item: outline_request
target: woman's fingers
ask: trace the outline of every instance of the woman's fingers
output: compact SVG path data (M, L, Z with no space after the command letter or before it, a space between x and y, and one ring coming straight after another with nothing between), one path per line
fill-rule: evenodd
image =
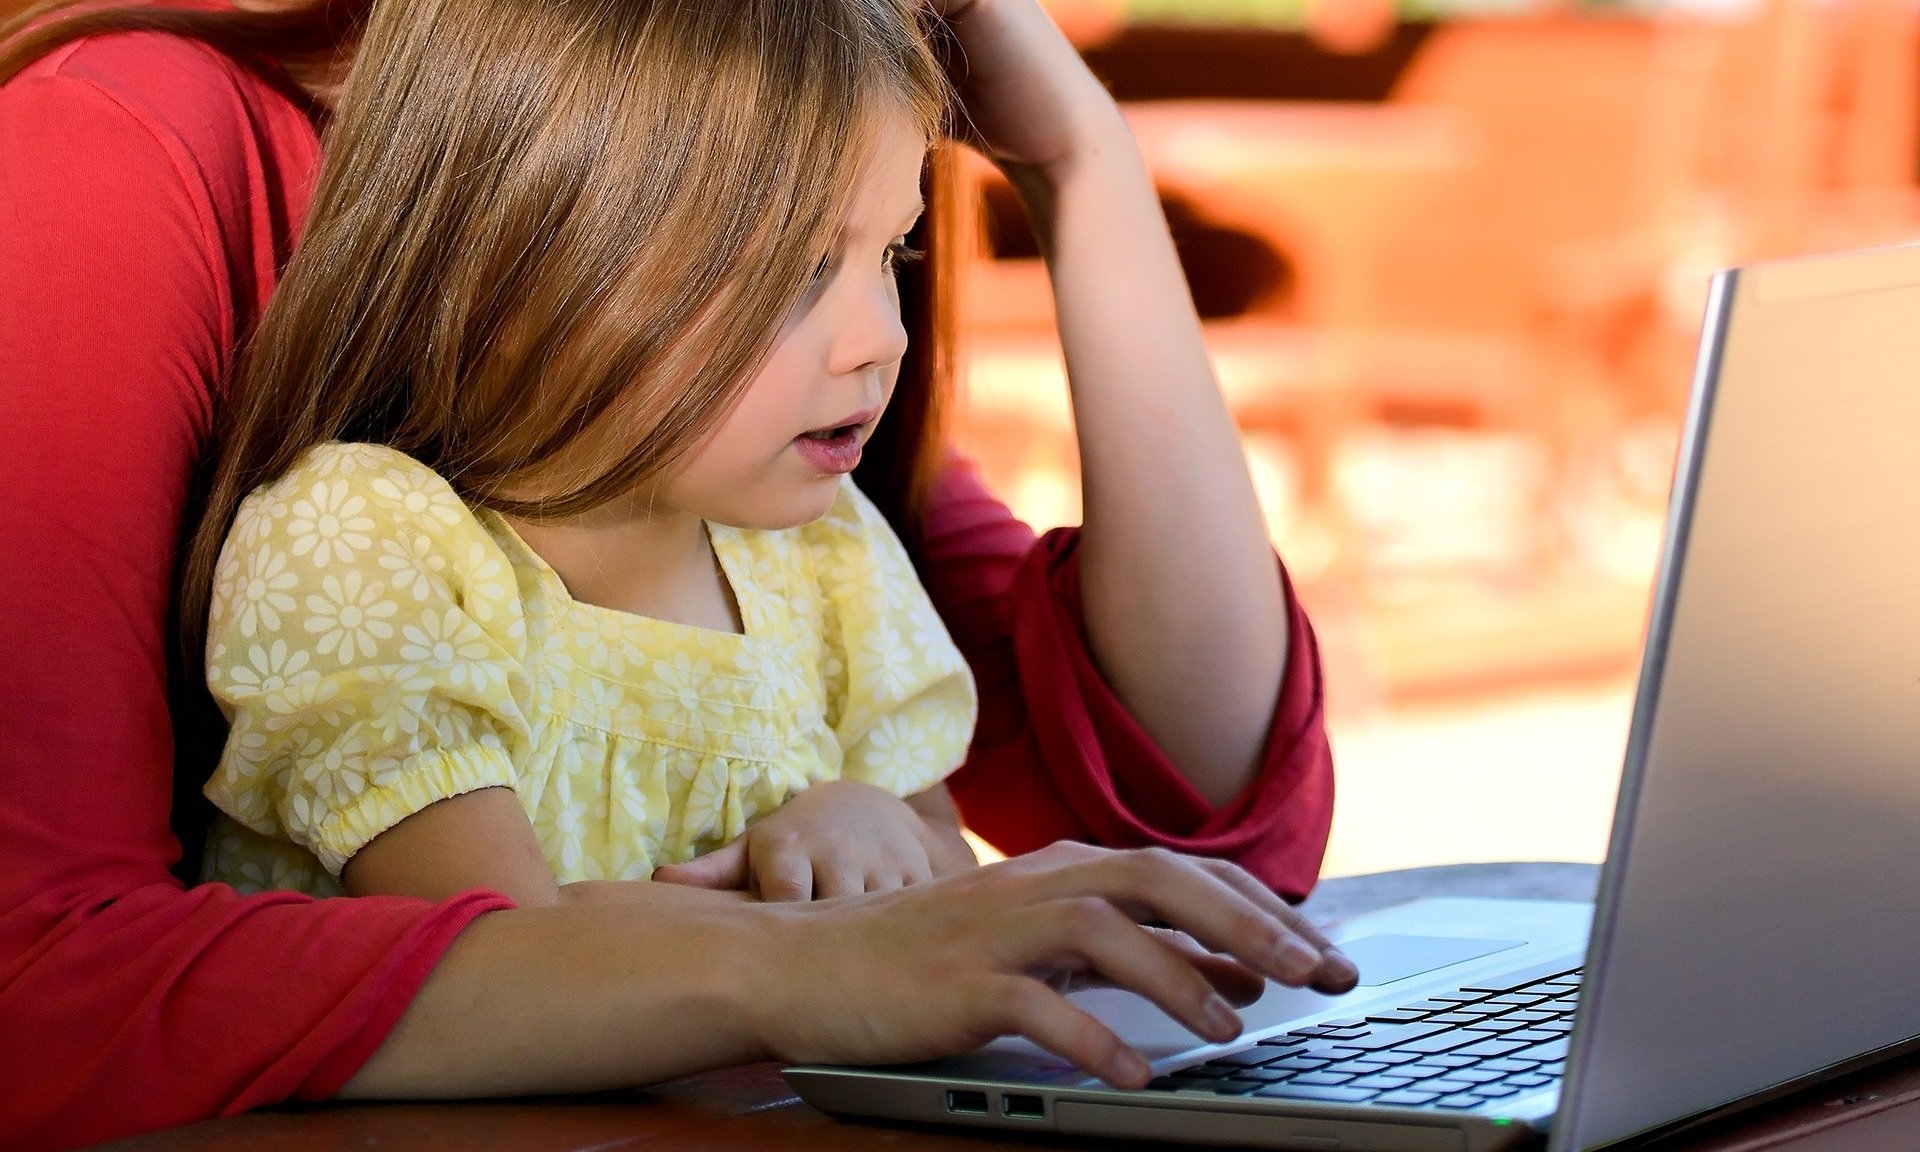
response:
M1149 928L1160 942L1188 963L1230 1004L1236 1007L1246 1007L1260 998L1267 988L1265 977L1232 958L1208 950L1184 932L1165 928Z
M1134 921L1162 923L1186 932L1209 949L1235 957L1257 971L1286 984L1298 986L1325 979L1320 972L1327 959L1309 937L1319 939L1302 918L1275 898L1278 908L1256 900L1197 861L1158 848L1126 852L1058 853L1076 862L1039 871L1033 880L1043 898L1062 899L1078 896L1097 896L1110 901Z
M1149 999L1197 1035L1215 1042L1229 1041L1240 1032L1240 1018L1195 965L1163 942L1160 935L1133 922L1108 902L1092 897L1082 897L1040 906L1036 911L1044 925L1033 935L1033 943L1054 966L1090 970L1109 983L1129 989Z
M1197 862L1222 881L1271 914L1287 921L1299 935L1321 953L1323 962L1307 982L1310 986L1322 992L1341 993L1351 990L1357 982L1359 974L1356 965L1325 937L1319 928L1268 888L1242 869L1228 862L1216 860L1203 860Z
M991 985L989 1002L998 1018L990 1026L999 1033L1019 1035L1119 1089L1143 1088L1152 1074L1148 1063L1113 1031L1039 981L1028 977L1008 977Z

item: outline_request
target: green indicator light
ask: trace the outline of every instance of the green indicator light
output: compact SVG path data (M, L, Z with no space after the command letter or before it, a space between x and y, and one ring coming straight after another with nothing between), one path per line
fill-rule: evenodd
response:
M1507 1126L1513 1123L1512 1118L1506 1117L1496 1117L1491 1119L1491 1123L1496 1126Z

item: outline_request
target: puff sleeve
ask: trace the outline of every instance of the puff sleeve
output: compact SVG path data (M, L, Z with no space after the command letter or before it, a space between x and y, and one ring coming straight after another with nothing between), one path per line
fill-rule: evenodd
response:
M514 785L514 764L528 745L522 618L512 569L498 547L443 479L396 451L371 445L320 445L282 479L255 492L243 504L219 561L209 629L208 683L233 727L206 794L227 816L256 833L297 844L336 876L359 848L402 820L439 800L481 788Z

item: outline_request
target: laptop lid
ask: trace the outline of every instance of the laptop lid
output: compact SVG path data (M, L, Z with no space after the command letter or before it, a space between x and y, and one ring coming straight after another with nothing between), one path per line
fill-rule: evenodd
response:
M1920 496L1920 246L1824 256L1734 270L1715 279L1680 459L1615 824L1594 925L1585 987L1550 1149L1582 1152L1911 1046L1920 1032Z

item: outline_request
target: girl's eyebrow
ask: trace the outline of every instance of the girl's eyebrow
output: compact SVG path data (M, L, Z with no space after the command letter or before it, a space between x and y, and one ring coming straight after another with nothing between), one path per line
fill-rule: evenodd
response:
M897 232L903 234L911 229L925 212L926 208L924 199L916 198L909 213L904 217L904 224ZM843 221L835 243L844 243L849 236L857 230Z

